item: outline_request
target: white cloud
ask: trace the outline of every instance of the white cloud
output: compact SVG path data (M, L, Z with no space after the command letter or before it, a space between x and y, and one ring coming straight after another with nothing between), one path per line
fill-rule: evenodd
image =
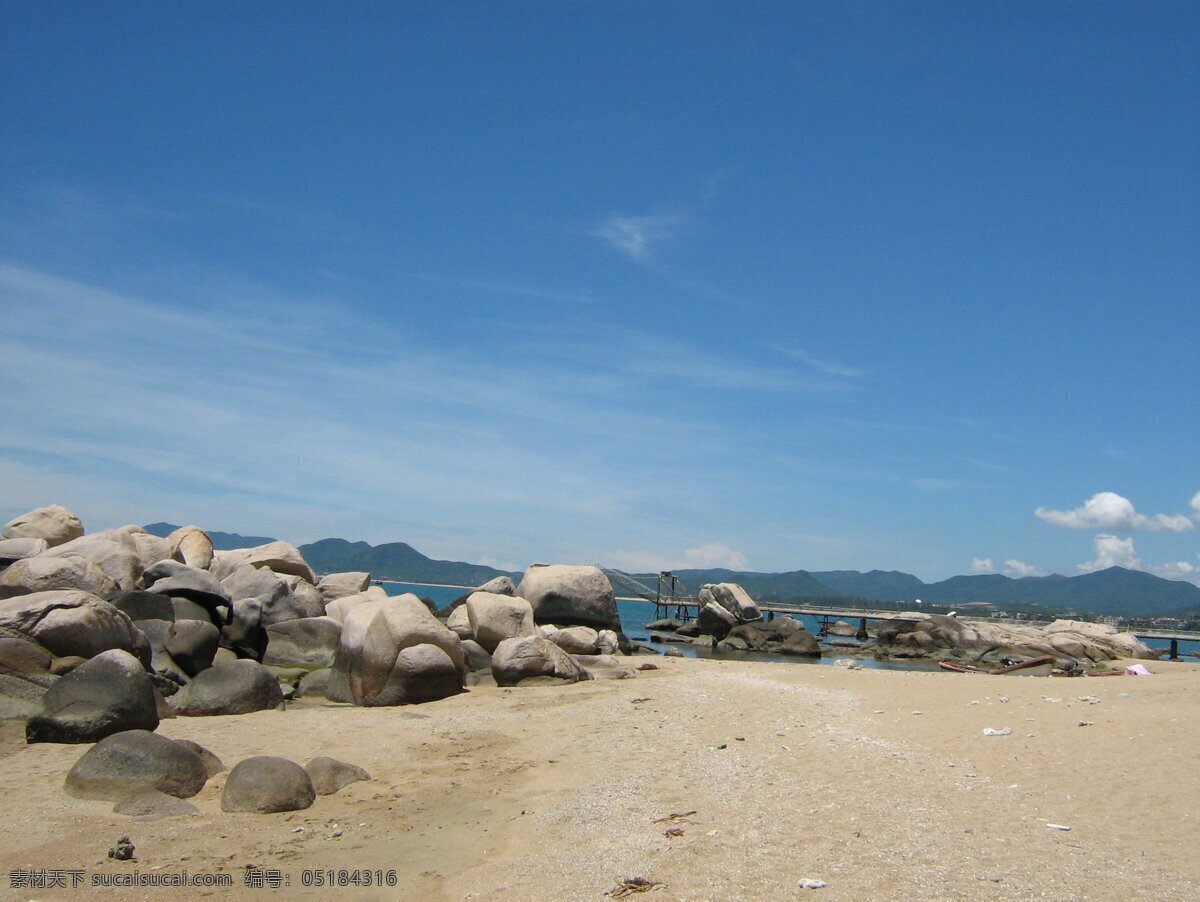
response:
M627 572L640 573L654 573L664 571L723 568L733 570L744 570L747 566L746 556L722 543L713 542L683 551L681 557L671 558L644 551L614 551L607 556L604 564Z
M1163 578L1189 581L1200 585L1200 567L1187 561L1180 561L1149 566L1149 571Z
M611 215L588 234L606 240L610 245L636 262L647 258L657 246L676 237L687 219L680 213L660 212L645 216L633 216Z
M1036 566L1025 563L1015 559L1009 559L1005 561L1005 568L1004 573L1009 576L1017 578L1024 577L1034 577L1048 575L1045 570Z
M775 346L776 350L785 355L793 358L826 375L849 378L858 378L866 375L866 370L850 367L812 355L802 348Z
M973 558L968 571L973 574L990 574L995 572L994 561L990 558Z
M1132 537L1123 539L1113 535L1101 533L1095 536L1095 546L1096 560L1079 564L1078 569L1084 572L1092 572L1118 566L1134 570L1143 570L1142 563L1135 550Z
M1192 498L1190 504L1192 508L1194 516L1200 518L1200 492L1197 492Z
M1195 525L1187 516L1159 514L1148 516L1138 513L1127 498L1112 492L1101 492L1092 496L1080 507L1067 511L1052 510L1042 507L1036 508L1035 515L1047 523L1067 528L1084 529L1102 529L1124 531L1134 531L1142 529L1153 531L1169 530L1179 532L1194 529Z

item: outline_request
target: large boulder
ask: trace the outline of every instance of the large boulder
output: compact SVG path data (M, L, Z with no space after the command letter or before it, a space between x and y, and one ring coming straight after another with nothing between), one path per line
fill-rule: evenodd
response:
M43 699L43 710L28 720L26 727L26 742L80 743L97 741L112 734L129 730L155 730L159 722L153 686L149 676L138 660L124 650L109 650L94 657L73 669L48 690Z
M65 792L74 798L119 801L141 786L149 786L178 798L190 798L202 790L207 778L204 763L196 753L167 737L145 730L133 730L110 735L89 748L70 770L65 782Z
M162 641L163 648L177 664L186 676L193 677L212 666L219 642L221 632L213 624L197 620L183 620L170 624Z
M0 627L7 627L30 637L59 657L77 655L87 659L113 648L130 652L145 665L149 664L149 647L144 636L127 615L93 594L76 590L60 590L34 593L0 601Z
M457 634L462 639L472 639L474 635L469 616L468 610L465 604L451 609L445 621L447 627Z
M305 809L311 806L317 795L309 774L303 767L287 759L271 756L254 756L240 761L229 773L222 792L221 809L228 812L272 813Z
M187 816L199 815L200 810L193 804L149 786L143 785L133 790L114 805L113 812L129 816L141 821L156 820L166 817Z
M168 559L156 563L147 569L143 576L145 587L153 592L175 598L184 598L202 606L208 611L215 624L228 622L232 605L232 598L222 585L211 573Z
M263 624L263 601L258 598L237 599L234 603L231 621L221 627L221 645L233 651L238 657L261 661L265 654L268 642L266 630Z
M314 573L295 546L285 541L274 541L252 548L231 550L218 552L217 557L226 562L249 564L256 567L269 569L278 574L296 574L315 586L317 580Z
M476 591L470 596L465 605L472 635L483 648L490 652L504 639L536 635L532 606L525 598Z
M384 681L364 688L359 694L353 694L354 684L351 684L353 702L363 706L392 706L424 703L449 697L463 690L464 678L455 664L442 648L432 644L420 644L401 649Z
M283 696L278 681L271 671L254 661L238 660L233 662L215 665L203 671L171 697L170 704L182 716L201 716L242 714L279 707L283 704Z
M589 627L578 626L559 629L547 634L546 638L553 642L569 654L576 655L596 655L599 637L599 632Z
M371 573L363 571L349 571L328 574L322 577L317 584L317 588L326 604L339 598L357 594L366 590L370 585Z
M577 625L588 626L598 629L621 630L620 618L611 584L600 568L589 566L535 564L527 569L516 594L530 601L537 624L550 623L568 626Z
M465 656L458 636L438 621L415 595L407 594L360 604L349 612L344 622L333 670L344 676L352 700L357 704L365 704L365 700L386 697L394 690L384 691L390 681L407 675L413 665L430 663L433 657L424 653L420 661L407 657L400 663L399 654L406 648L427 644L439 647L452 663L457 675L457 691L462 688L466 670ZM333 687L337 677L330 680Z
M284 575L280 577L287 591L282 595L263 605L263 625L304 618L322 617L325 613L325 604L319 591L314 585L295 575Z
M585 669L569 655L552 642L540 636L505 639L498 645L492 655L492 673L498 686L514 686L527 679L547 677L567 682L575 682L590 679Z
M139 590L120 591L108 596L106 600L117 609L123 611L132 621L151 620L159 620L174 621L175 615L170 596Z
M18 560L34 557L48 549L49 545L43 538L13 538L0 540L0 569L5 568Z
M737 617L727 609L713 601L709 601L699 608L697 623L699 627L699 634L709 635L718 641L723 640L734 626L738 625ZM679 633L683 634L682 628Z
M327 668L332 667L340 639L342 628L337 621L325 616L297 619L271 624L266 627L268 642L264 660L264 664L278 666L298 666L308 668Z
M696 598L700 605L716 603L731 613L739 623L761 620L763 616L757 605L742 586L732 583L719 583L702 585Z
M18 538L43 538L51 548L82 536L84 532L80 519L73 513L61 505L54 504L49 506L36 509L21 515L8 522L0 532L0 537L5 539Z
M616 656L608 654L579 654L570 656L586 671L589 679L596 680L608 680L631 679L636 678L637 672L631 667Z
M193 568L207 570L211 565L214 554L214 550L211 538L203 529L193 525L179 527L167 536L166 540L169 544L171 557Z
M54 656L43 647L23 634L4 629L0 634L0 673L10 673L49 672Z
M119 585L93 562L85 558L72 554L57 556L47 553L16 561L0 573L0 597L9 597L17 595L58 590L77 590L101 596L105 596L119 589Z
M805 629L794 631L783 643L773 650L779 654L790 655L802 657L821 657L821 650L817 638Z
M305 766L317 794L322 795L334 794L352 783L371 779L369 773L361 767L326 756L319 756L309 761Z
M137 589L144 566L134 550L127 534L113 530L80 537L48 550L44 557L78 557L90 561L122 590Z
M344 623L349 613L362 604L373 601L385 601L392 597L380 586L370 586L362 592L338 598L326 605L325 615L340 623Z
M42 711L42 700L47 692L60 678L45 670L30 670L21 671L0 671L0 719L26 719Z

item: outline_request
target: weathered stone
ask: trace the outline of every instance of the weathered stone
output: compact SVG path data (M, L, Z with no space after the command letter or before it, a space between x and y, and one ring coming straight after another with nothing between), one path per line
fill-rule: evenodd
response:
M284 701L278 681L270 671L253 660L240 660L231 663L215 665L199 673L195 678L172 697L171 705L182 716L200 716L242 714L279 707Z
M333 795L351 783L370 780L370 775L364 768L329 757L319 755L304 766L318 795Z
M26 719L42 711L42 700L45 694L54 684L60 678L47 672L27 671L25 672L0 672L0 719Z
M198 755L167 737L144 730L134 730L110 735L92 746L73 766L65 781L65 793L75 798L117 801L124 798L137 788L147 785L178 798L190 798L202 789L206 780L204 764Z
M599 635L597 631L589 627L570 627L557 630L546 637L568 653L574 655L592 655L596 654Z
M61 505L54 504L49 506L36 509L21 515L8 522L0 532L0 537L5 539L18 538L42 538L52 547L59 545L83 535L84 531L80 520L76 515Z
M175 598L185 598L203 607L209 614L211 620L215 623L227 622L233 599L212 574L172 560L159 561L146 570L143 579L148 590Z
M446 620L447 627L457 634L462 639L473 639L474 635L469 616L468 610L464 604L451 610Z
M54 659L50 652L37 643L20 634L0 636L0 673L11 673L48 672Z
M602 629L620 630L621 624L612 587L604 573L598 567L562 565L533 565L527 570L517 591L517 595L528 600L533 608L536 623L553 623L565 626L579 625Z
M738 624L736 616L724 607L710 600L700 608L697 620L699 627L699 634L711 636L719 641L724 638L732 628ZM685 634L680 629L679 634Z
M792 633L785 642L778 646L774 651L779 654L807 657L821 657L821 651L817 638L805 629L801 629Z
M373 601L385 601L391 597L381 586L371 586L363 592L339 598L327 604L325 614L337 621L344 624L346 617L358 606Z
M609 680L632 679L637 676L636 671L613 655L572 654L571 656L585 671L591 680Z
M430 643L442 649L454 665L461 689L466 670L464 653L458 636L441 624L415 596L407 594L380 601L369 601L356 607L346 616L333 669L344 674L355 704L365 704L364 699L385 697L384 690L397 667L400 652L409 647ZM406 670L418 662L406 659L402 669Z
M283 621L265 626L268 642L264 660L264 664L282 666L296 665L308 668L325 668L332 667L340 639L342 627L337 621L324 616Z
M491 665L491 654L472 639L463 639L462 645L466 658L467 666L469 671L486 671L490 673Z
M298 764L283 758L268 756L255 756L240 761L228 775L221 795L221 809L227 812L273 813L305 809L311 806L317 794L308 772Z
M297 684L295 694L296 698L318 695L327 695L332 669L330 668L323 668L308 672Z
M104 597L118 589L117 583L104 573L95 563L76 555L53 556L47 553L35 557L18 560L0 573L0 597L9 597L18 595L61 590L77 590Z
M326 604L339 598L357 594L366 591L370 585L371 573L362 571L349 571L329 574L324 575L317 584L317 588Z
M114 531L100 533L80 537L46 551L44 557L78 557L89 561L108 577L121 590L136 589L143 570L143 564L135 552L127 534Z
M167 536L166 540L170 546L170 556L190 567L206 571L211 565L214 554L213 544L208 533L196 526L190 525L178 528Z
M524 680L539 677L551 677L568 682L576 682L589 679L588 672L569 655L552 642L539 636L506 639L501 642L492 654L492 673L499 686L514 686Z
M293 575L285 575L280 578L287 590L284 594L263 604L263 625L268 626L275 623L299 619L320 617L325 615L325 604L317 588L300 577Z
M198 755L203 763L207 777L211 778L227 769L218 757L207 748L192 740L184 739L177 739L176 742Z
M465 605L474 640L490 653L504 639L532 635L536 633L532 606L525 598L475 592L468 599Z
M146 665L150 663L149 649L145 637L125 614L95 595L79 590L59 590L33 593L0 601L0 627L6 627L29 636L58 657L73 655L89 658L113 648L118 648L133 654Z
M184 620L170 624L163 641L163 648L178 665L186 676L193 677L212 666L221 633L213 624L197 620Z
M262 601L257 598L244 598L235 601L231 621L221 627L221 645L235 651L238 657L261 661L265 654L268 642L267 633L262 621Z
M0 540L0 570L18 560L36 556L47 550L49 545L43 538L14 538Z
M112 734L130 730L155 730L159 721L151 679L139 661L126 651L108 650L83 663L64 676L48 690L42 700L42 711L30 718L26 725L26 742L80 743L95 742Z
M139 590L119 591L107 597L107 601L116 608L124 612L132 621L149 620L175 621L175 615L171 598L167 595Z
M208 623L214 623L214 616L207 609L193 601L183 598L172 598L171 605L173 615L172 620L176 621L195 620ZM218 613L217 618L223 623L222 615Z
M52 662L50 668L51 673L58 676L63 676L71 672L88 660L80 656L67 656L55 658Z
M310 583L316 585L316 577L298 549L292 544L282 541L275 541L252 548L217 552L219 558L236 563L246 563L256 567L265 567L278 574L293 574L302 577Z
M732 583L718 583L703 585L697 595L698 604L703 605L710 603L718 604L733 615L739 623L761 620L762 615L756 604L742 586Z
M199 809L191 803L163 792L151 786L140 786L121 799L114 805L113 812L132 817L138 820L156 820L166 817L189 816L200 814Z

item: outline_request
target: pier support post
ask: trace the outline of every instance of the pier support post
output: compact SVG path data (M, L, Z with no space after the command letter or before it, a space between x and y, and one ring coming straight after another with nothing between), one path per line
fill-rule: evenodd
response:
M1169 660L1178 660L1178 639L1172 638L1170 642Z
M859 641L866 641L869 637L867 630L867 617L861 617L859 628L854 637Z

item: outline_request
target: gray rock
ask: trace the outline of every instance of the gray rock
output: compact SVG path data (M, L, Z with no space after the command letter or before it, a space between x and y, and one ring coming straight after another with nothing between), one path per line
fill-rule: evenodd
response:
M204 765L206 774L209 779L227 769L218 757L207 748L192 740L184 739L177 739L176 742L199 756Z
M130 652L147 666L150 660L149 649L145 637L125 614L95 595L80 590L59 590L34 593L0 601L0 626L15 630L32 638L56 656L78 655L88 659L115 647Z
M212 574L171 560L158 562L144 572L145 587L159 594L190 600L204 608L214 622L226 622L232 603L230 595Z
M52 661L50 668L50 672L57 676L63 676L73 671L88 660L80 656L68 656L56 658Z
M377 601L368 601L352 609L345 618L333 669L345 675L351 698L358 704L364 704L364 699L388 697L384 690L396 670L400 651L417 645L430 644L439 647L453 663L461 688L466 671L465 656L458 636L441 624L415 596L408 594ZM427 654L422 659L426 664L435 660ZM419 662L406 660L405 668ZM347 600L339 598L331 607ZM437 684L442 685L440 675Z
M821 657L821 651L817 638L804 629L791 633L786 641L773 650L777 653L781 654L806 657Z
M599 636L597 631L589 627L569 627L564 629L557 630L546 637L569 654L574 655L596 655Z
M220 645L232 649L239 657L261 661L266 651L268 639L262 620L262 601L257 598L244 598L234 602L232 620L221 628L222 636Z
M274 541L254 548L220 551L217 556L224 561L248 564L257 567L264 567L278 574L292 574L302 577L314 586L318 580L298 549L289 543L282 541Z
M329 682L332 671L329 667L311 671L301 678L296 688L295 697L306 697L316 695L326 695L328 690Z
M373 601L385 601L391 597L381 586L371 586L362 593L342 597L329 602L326 606L325 615L334 619L340 623L344 623L350 612L360 605Z
M206 608L186 598L172 598L171 605L173 615L170 619L177 622L188 620L195 620L207 623L214 623L214 617ZM218 619L222 615L218 614Z
M305 766L317 795L333 795L351 783L370 780L370 775L365 769L330 757L320 756L309 761Z
M0 672L0 719L26 719L42 711L42 700L45 694L60 678L47 672L28 671L23 673L11 672Z
M41 673L48 672L53 660L51 653L37 643L19 634L0 636L0 673L25 673L34 672Z
M354 571L328 574L321 578L316 586L326 604L339 598L357 594L367 590L370 585L371 574L363 571Z
M571 656L586 672L589 678L595 680L607 680L634 679L637 675L635 670L613 655L572 654Z
M468 610L464 603L463 605L453 608L445 619L446 626L462 639L473 639L474 635L469 616Z
M193 677L212 666L221 633L213 624L197 620L183 620L170 624L162 644L164 649L188 677Z
M230 572L221 579L221 586L230 597L235 600L258 598L268 604L275 599L288 594L288 587L281 578L268 569L255 567L248 564L239 564L230 568Z
M268 642L264 660L264 664L282 666L300 666L308 668L327 668L332 666L340 639L342 626L330 617L321 616L291 620L270 624L265 627Z
M353 702L363 706L392 706L424 703L449 697L462 691L464 683L463 674L442 648L428 643L403 648L397 654L392 668L384 682L368 691L355 692L356 683L350 682Z
M466 658L468 670L472 672L479 671L486 671L490 673L491 665L491 655L485 649L472 639L463 639L462 645Z
M524 598L479 592L475 592L468 599L465 605L468 619L474 639L486 650L490 652L504 639L536 635L532 605Z
M151 786L142 786L135 789L117 802L113 809L114 813L130 816L138 820L156 820L166 817L189 816L200 814L199 809L191 803L163 792Z
M43 554L35 557L18 560L0 573L0 597L61 590L75 590L87 592L99 596L106 596L119 588L116 582L104 573L95 563L76 555L53 556L49 554Z
M240 660L229 663L215 665L203 671L171 698L172 707L182 716L201 716L242 714L279 707L284 701L278 681L271 672L255 661Z
M175 615L171 598L166 595L140 590L118 591L107 597L108 602L125 613L132 621L149 620L175 621Z
M49 506L33 510L19 516L8 522L0 532L0 537L5 539L20 538L40 538L45 540L49 546L59 545L83 535L84 531L80 520L76 515L61 505L54 504Z
M552 642L539 636L506 639L499 644L492 655L492 673L498 686L514 686L526 679L542 677L550 677L568 682L576 682L589 679L587 672L569 655Z
M150 786L177 798L190 798L202 789L206 781L205 769L201 758L189 749L164 736L144 730L134 730L110 735L92 746L72 767L65 781L65 792L74 798L116 801L123 799L140 786Z
M130 730L155 730L159 722L153 687L149 676L136 658L122 650L109 650L80 665L58 681L44 696L42 711L29 719L26 725L26 738L29 743L47 742L68 743L95 742L109 735Z
M561 565L532 565L526 572L517 591L517 595L530 601L536 623L553 623L566 626L579 625L602 629L620 630L621 625L612 587L604 573L596 567Z
M737 621L741 623L760 620L763 616L756 604L742 586L732 583L719 583L703 585L697 595L697 600L700 605L712 603L719 605L734 615Z
M739 624L736 616L724 607L710 600L700 608L697 620L700 634L714 637L718 641L724 639L732 628ZM678 634L685 635L681 629Z
M143 565L134 550L128 536L117 531L108 531L77 538L47 551L45 557L78 557L90 561L122 590L136 589L143 570Z
M292 575L285 575L280 578L287 590L284 594L263 603L263 623L265 627L271 624L299 619L306 619L325 616L325 604L317 588L300 577Z
M268 756L255 756L243 760L234 767L226 780L221 797L221 809L228 812L272 813L305 809L311 806L317 794L308 772L298 764L283 758Z

